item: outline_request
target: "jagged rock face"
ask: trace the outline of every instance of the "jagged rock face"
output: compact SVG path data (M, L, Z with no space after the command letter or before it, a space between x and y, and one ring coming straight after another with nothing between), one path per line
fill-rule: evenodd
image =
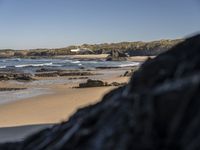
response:
M20 143L12 143L1 145L0 149L9 150L58 150L62 149L73 150L154 150L195 150L200 149L200 108L200 50L200 35L189 39L173 48L169 51L160 55L154 59L150 60L143 64L141 68L134 73L128 85L119 88L105 95L102 101L95 105L78 110L68 121L49 129L44 130L28 138Z

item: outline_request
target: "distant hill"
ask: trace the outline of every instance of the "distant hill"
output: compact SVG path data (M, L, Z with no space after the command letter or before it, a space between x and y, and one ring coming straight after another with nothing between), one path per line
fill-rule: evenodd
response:
M71 46L63 48L49 49L41 49L21 50L14 50L8 49L0 50L0 56L1 58L10 57L52 57L62 55L86 54L105 54L109 53L113 50L118 50L131 56L152 56L157 55L169 49L180 42L184 40L182 39L177 39L173 40L163 40L148 42L140 42L142 41L134 42L127 42L113 43L107 44L109 43L99 44L85 44L78 46ZM70 51L74 49L84 49L84 51L76 52Z

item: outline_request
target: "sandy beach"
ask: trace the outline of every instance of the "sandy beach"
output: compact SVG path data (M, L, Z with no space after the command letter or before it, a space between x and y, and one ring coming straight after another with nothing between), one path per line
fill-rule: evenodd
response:
M0 80L0 85L0 142L11 141L16 140L20 140L32 133L40 130L46 127L50 127L51 125L65 121L75 112L80 108L86 106L97 103L99 101L100 101L105 94L114 89L120 86L104 86L100 87L78 88L79 83L85 83L88 79L99 80L109 84L114 82L121 83L127 83L130 78L122 75L127 71L133 70L129 65L128 67L100 68L90 70L90 69L75 70L73 71L67 70L67 72L72 74L65 76L54 76L56 71L49 71L35 72L39 74L44 74L41 76L34 76L34 81L20 81L14 79L10 80ZM74 59L97 59L96 56L74 56L73 60ZM80 72L89 73L88 75L81 75L76 76L76 73L80 74ZM99 59L107 57L104 55L100 55L102 56L98 56ZM64 72L62 70L57 72L57 74Z
M111 90L118 87L111 86L107 87L80 88L71 88L78 84L56 84L48 86L52 92L51 94L46 94L29 98L16 101L5 104L0 105L0 142L12 141L21 140L26 137L32 133L36 132L44 128L49 127L53 124L58 123L65 121L75 112L80 108L89 105L96 103L101 100L104 95ZM110 82L115 81L122 82L127 82L129 78L125 77L117 77L115 78L110 78L105 81ZM12 84L4 84L9 87L14 85Z
M95 103L99 100L100 100L102 96L110 90L114 88L112 87L100 87L96 88L74 89L57 89L55 93L54 94L50 94L34 97L27 99L22 100L7 104L1 105L0 108L0 127L5 127L36 124L55 123L57 123L65 120L73 113L79 108L87 105Z

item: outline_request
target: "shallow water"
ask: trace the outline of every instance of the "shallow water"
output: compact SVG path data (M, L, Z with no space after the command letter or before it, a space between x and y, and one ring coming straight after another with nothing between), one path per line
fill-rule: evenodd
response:
M91 76L88 78L93 79L98 79L102 80L110 78L110 77L119 76L125 72L124 68L134 66L136 66L140 64L137 62L123 61L119 62L115 61L102 61L104 60L92 61L75 60L69 59L24 59L16 58L14 59L0 59L0 72L3 71L3 72L8 70L17 71L28 73L32 73L34 74L37 70L42 68L55 69L67 69L71 70L82 69L90 69L95 70L95 72L100 75ZM24 82L10 81L16 84L23 85L29 89L14 91L4 91L0 92L0 104L3 104L11 102L18 100L24 99L40 95L47 94L52 92L48 87L50 86L48 85L61 84L74 84L86 81L88 79L83 79L69 80L65 77L59 77L55 78L47 78L43 80L38 80L30 82ZM119 67L119 69L108 69L104 70L100 69L94 69L97 67Z
M88 69L94 69L97 67L121 67L136 66L140 64L138 62L122 61L107 61L103 60L93 61L81 60L63 59L24 59L16 58L14 59L0 59L0 69L3 70L12 69L26 72L33 73L38 69L42 68L57 69L83 69L81 68Z

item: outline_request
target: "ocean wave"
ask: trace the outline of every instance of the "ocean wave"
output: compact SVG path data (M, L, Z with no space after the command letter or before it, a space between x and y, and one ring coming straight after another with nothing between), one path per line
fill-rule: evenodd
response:
M72 62L74 60L65 60L62 62Z
M71 63L78 64L76 63L80 63L80 61L72 61Z
M2 69L6 68L6 66L0 66L0 69Z
M53 65L52 61L51 63L47 63L35 64L25 64L19 65L15 65L16 68L31 67L35 67L48 66L52 66Z
M97 64L99 62L95 61L91 61L88 63L93 64Z
M56 67L62 67L63 65L56 64L53 64L49 66Z
M137 66L141 63L132 63L130 64L123 64L117 65L120 67L128 67Z
M4 62L9 61L21 61L21 59L19 58L11 58L9 59L4 59Z

